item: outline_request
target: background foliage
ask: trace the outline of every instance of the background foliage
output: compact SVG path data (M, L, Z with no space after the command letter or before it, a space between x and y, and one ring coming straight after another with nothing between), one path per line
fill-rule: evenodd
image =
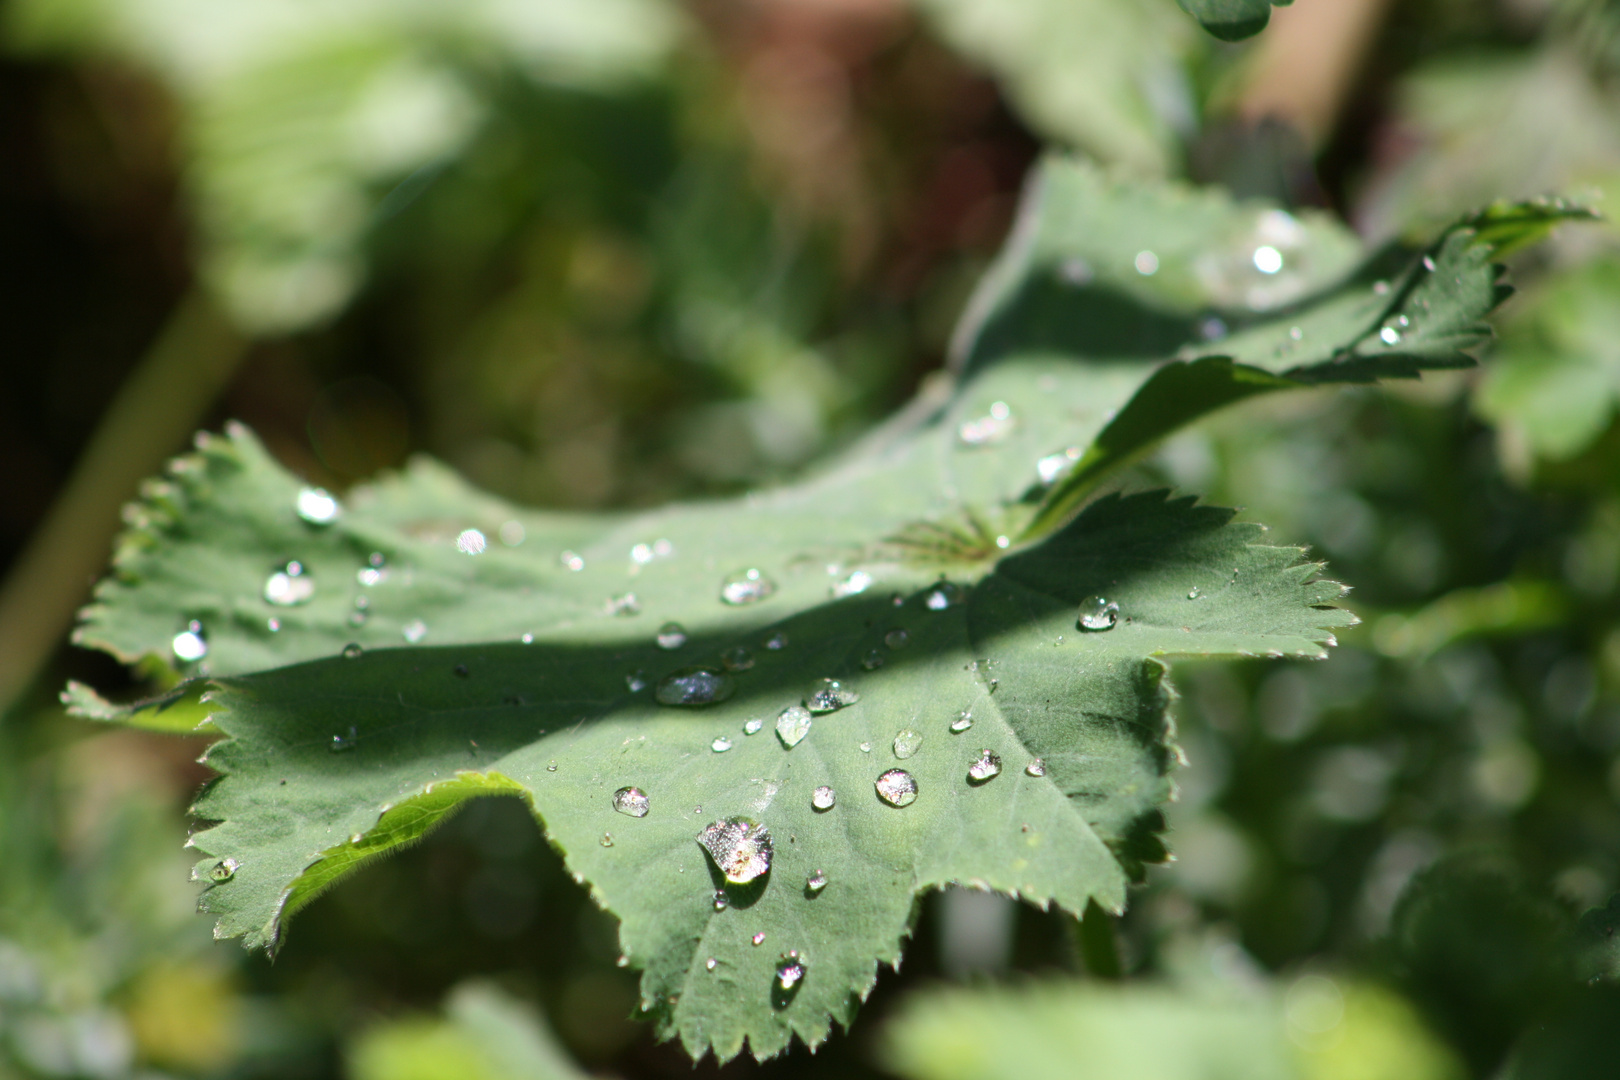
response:
M0 605L0 640L56 642L106 551L117 506L197 427L242 418L294 472L338 490L427 450L498 496L552 508L633 507L763 485L849 442L943 364L956 314L1002 238L1040 142L1074 146L1130 178L1180 177L1335 213L1371 243L1422 236L1494 198L1600 194L1620 165L1620 18L1607 3L1338 5L1364 17L1347 31L1300 0L1248 45L1219 44L1171 3L921 0L916 4L251 4L230 9L161 0L10 2L0 92L9 117L4 225L12 253L0 390L0 551L31 568L28 537L88 537L89 565L48 575L67 602ZM1179 664L1180 798L1169 810L1174 863L1148 872L1108 948L1063 917L957 889L927 898L901 974L885 971L854 1028L819 1051L724 1071L836 1070L922 1077L1028 1075L1076 1061L1067 1031L1107 1030L1106 1075L1219 1076L1232 1039L1275 1048L1278 1076L1605 1076L1591 1033L1612 1022L1600 918L1576 921L1620 886L1620 506L1613 234L1585 227L1512 257L1517 285L1481 374L1431 375L1406 387L1267 395L1181 433L1115 483L1195 491L1327 559L1364 620L1327 662ZM65 675L129 696L166 680L67 648L14 676L0 740L0 1069L27 1076L512 1076L689 1074L691 1065L635 1018L635 973L617 967L616 925L574 884L515 800L479 800L416 848L367 869L310 905L275 964L209 942L179 846L204 744L66 719L53 701ZM150 373L167 408L128 407L156 449L123 486L65 488L70 470ZM88 490L89 526L54 534L40 524L60 490ZM1037 975L1039 986L931 992L925 983L979 973ZM1317 101L1290 64L1328 73ZM188 701L169 718L186 729L202 714Z

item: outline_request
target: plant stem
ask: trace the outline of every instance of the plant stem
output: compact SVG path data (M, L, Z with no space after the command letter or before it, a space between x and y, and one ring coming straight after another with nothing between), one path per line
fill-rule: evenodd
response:
M135 495L141 479L159 470L165 458L177 451L217 397L245 351L247 341L200 290L192 290L173 311L159 335L118 392L53 505L0 585L0 717L23 695L71 625L75 612L106 561L123 502Z
M1084 916L1078 923L1075 931L1078 948L1086 969L1091 975L1099 979L1118 980L1124 974L1115 930L1114 919L1094 901L1089 901Z

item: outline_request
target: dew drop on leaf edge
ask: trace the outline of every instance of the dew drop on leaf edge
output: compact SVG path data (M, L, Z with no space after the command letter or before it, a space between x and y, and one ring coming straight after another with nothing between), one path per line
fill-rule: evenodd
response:
M650 801L646 793L637 787L628 786L619 789L612 795L612 805L616 811L629 816L639 818L646 817L650 809Z
M887 804L894 807L905 807L917 799L918 785L914 777L904 769L890 769L879 776L875 782L875 786L878 796Z

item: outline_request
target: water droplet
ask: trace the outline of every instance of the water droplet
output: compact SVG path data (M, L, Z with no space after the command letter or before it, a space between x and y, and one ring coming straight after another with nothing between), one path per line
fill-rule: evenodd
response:
M332 736L329 748L333 753L346 751L352 749L358 741L357 730L355 726L350 726L345 734L336 734Z
M705 962L706 971L714 971L719 963L715 957L709 957Z
M824 678L821 682L804 700L803 704L812 714L822 714L836 711L854 704L860 700L857 692L838 681L830 678Z
M697 841L708 853L727 882L738 884L746 884L767 873L771 868L772 842L768 829L763 825L746 818L736 817L713 822L698 835Z
M630 558L632 562L642 566L649 563L655 558L651 545L646 543L637 543L630 549Z
M604 605L604 613L613 616L633 616L640 613L641 607L637 597L632 591L609 598Z
M905 647L909 644L910 638L909 634L906 630L897 628L887 632L884 637L884 644L892 650L897 650Z
M487 549L487 537L478 529L469 528L461 532L457 537L455 545L459 552L470 555L480 555Z
M975 447L992 445L1003 441L1016 429L1017 422L1006 402L998 401L991 404L986 415L962 422L958 429L958 439L964 446Z
M600 846L606 848L610 848L614 846L614 840L611 833L604 833L600 841Z
M1422 264L1425 270L1432 273L1436 271L1437 265L1432 256L1424 255L1422 259Z
M797 745L808 733L812 725L812 714L808 709L795 705L783 709L776 722L776 731L784 746L790 749Z
M281 623L278 618L272 617L267 620L267 628L270 633L276 633L280 631L281 627Z
M870 651L862 658L861 663L862 668L868 671L876 670L884 665L886 659L883 653L875 649Z
M1375 282L1373 286L1373 290L1376 295L1385 295L1389 292L1390 288L1389 282L1381 280Z
M1094 272L1092 268L1084 259L1077 257L1069 257L1060 264L1060 273L1064 280L1072 285L1083 286L1089 283L1094 277Z
M263 587L263 597L266 602L278 606L295 606L307 603L313 598L315 591L315 582L298 560L288 562L280 569L269 575Z
M566 569L572 572L578 572L583 570L586 564L582 556L570 550L565 550L559 554L559 563Z
M298 516L307 523L320 526L329 525L339 516L341 508L336 498L324 489L313 487L305 487L296 495L295 508Z
M1032 777L1043 777L1046 773L1046 765L1043 759L1035 758L1027 764L1025 770L1026 774Z
M765 648L774 651L779 651L785 648L788 643L788 636L783 632L779 631L770 635L764 642Z
M1269 245L1264 245L1255 249L1252 256L1252 261L1255 269L1264 274L1271 275L1278 273L1283 268L1284 260L1281 252L1276 248Z
M806 881L806 890L813 894L818 893L827 885L828 880L824 872L818 869L809 876Z
M1380 340L1387 346L1394 346L1400 343L1401 336L1398 330L1390 326L1386 326L1380 330L1379 335Z
M421 642L427 634L428 629L424 621L420 619L414 619L402 626L402 634L407 643L414 644Z
M755 718L747 721L743 727L744 734L750 736L756 734L763 729L764 723L762 719Z
M873 581L872 575L865 570L857 570L852 572L844 579L833 584L830 590L832 598L842 598L862 593L868 589Z
M535 639L533 634L527 632L521 635L520 640L522 644L528 645L533 643Z
M970 766L967 774L969 782L977 784L986 782L998 775L1001 771L1002 765L1000 757L989 749L980 749L978 758Z
M724 672L708 665L679 669L660 680L655 690L655 698L662 705L697 707L725 701L735 692L735 682Z
M201 621L193 620L188 623L187 629L175 635L171 643L172 651L178 660L189 663L200 660L208 654L209 647Z
M899 732L893 740L893 752L896 758L904 760L910 758L916 754L920 748L923 738L922 734L907 728Z
M616 960L616 966L622 968L628 967L630 962L629 957L622 953Z
M776 972L777 982L780 989L786 991L793 989L803 978L805 974L805 967L797 958L797 953L789 953L784 956L777 966Z
M633 693L639 692L644 689L649 685L645 672L637 671L626 675L625 680L626 686L629 691Z
M638 818L646 817L650 808L650 800L644 791L633 786L618 789L612 796L612 805L615 810L626 815Z
M836 803L836 794L833 788L823 785L814 789L811 800L813 808L818 811L825 811L831 809Z
M363 647L358 643L350 642L343 647L341 655L346 659L354 659L360 657L363 653Z
M732 741L729 737L722 735L715 738L711 744L711 749L716 753L722 753L731 749L733 745Z
M1410 320L1408 316L1404 314L1399 314L1395 320L1395 325L1400 329L1407 329L1410 325Z
M1197 600L1201 595L1200 590L1196 585L1189 590L1187 596L1189 600Z
M675 650L683 646L687 640L687 633L681 625L675 622L666 622L657 632L655 640L659 648L667 650Z
M1204 340L1209 342L1218 341L1226 337L1229 331L1228 325L1220 317L1211 315L1202 320L1199 325L1199 333Z
M1304 333L1301 327L1297 326L1292 326L1289 331L1289 337L1293 342L1298 342L1303 339Z
M766 936L764 932L757 932L752 936L751 941L753 945L758 946L762 944L765 940Z
M755 661L748 649L738 646L726 650L721 653L721 663L728 671L737 672L748 670L754 666Z
M556 772L558 769L558 764L554 759L547 764L546 768L548 772Z
M716 911L722 911L729 907L729 898L726 894L723 889L715 889L713 896L713 906Z
M950 731L954 733L960 733L969 730L973 724L973 720L970 713L965 710L959 714L958 718L952 721L950 725Z
M730 574L723 580L721 588L721 599L725 604L737 606L755 603L770 598L777 590L776 582L756 568L750 568Z
M1102 597L1092 597L1080 604L1077 628L1085 631L1096 632L1111 630L1117 625L1120 607L1117 603L1109 601Z
M223 883L232 879L240 865L239 861L233 858L224 858L208 872L209 879L215 883Z
M861 742L859 746L860 751L864 753L870 753L872 749L872 744L869 742Z
M932 611L942 611L960 603L964 598L963 590L952 582L942 581L928 592L925 599L925 606Z
M908 772L902 769L892 769L885 772L876 779L875 786L878 796L886 803L895 807L904 807L914 802L917 796L918 786L914 777Z
M1133 261L1134 267L1138 273L1144 276L1151 276L1157 272L1160 266L1160 260L1152 250L1144 250L1137 253Z
M380 584L387 578L387 570L382 568L369 566L360 569L356 574L356 581L360 586L370 588Z
M368 618L367 612L363 610L357 610L351 612L346 620L350 626L358 628L364 625Z

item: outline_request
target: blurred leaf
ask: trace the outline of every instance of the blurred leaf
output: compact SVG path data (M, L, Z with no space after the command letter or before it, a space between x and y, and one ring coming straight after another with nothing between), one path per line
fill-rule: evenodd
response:
M1588 982L1620 982L1620 893L1611 896L1605 907L1591 909L1582 915L1576 929L1577 960L1580 976Z
M645 969L643 1000L693 1052L776 1054L795 1033L814 1045L871 988L876 961L897 961L918 891L959 879L1081 912L1090 898L1117 912L1141 862L1161 859L1159 805L1170 793L1163 654L1322 655L1323 630L1348 616L1325 606L1341 593L1294 549L1260 546L1257 527L1230 524L1230 514L1152 495L1101 501L1046 544L992 561L997 549L957 565L960 583L939 584L932 567L880 557L884 521L904 520L932 501L923 479L943 461L1001 448L958 449L956 425L934 423L880 454L862 453L808 484L738 503L674 508L603 522L570 571L537 514L521 547L483 552L452 524L374 520L364 491L328 525L309 525L294 512L300 488L241 430L179 463L120 550L117 577L103 584L81 637L130 657L167 649L176 631L205 637L215 676L321 655L326 659L216 683L214 719L230 734L208 757L226 775L198 801L199 815L223 823L195 836L206 909L220 915L221 932L274 946L285 917L351 866L417 838L461 798L511 790L532 801L552 840L622 924L622 948ZM731 907L714 909L715 875L693 838L711 821L741 816L765 822L775 839L774 888L731 886ZM861 695L787 752L768 726L829 676ZM654 705L647 685L698 663L736 689L736 697L697 712ZM295 555L316 592L296 608L268 604L264 576ZM910 770L921 790L914 807L887 807L868 786L894 764ZM722 578L751 567L777 589L754 605L721 604ZM1099 634L1076 629L1076 607L1102 591L1121 606L1117 626ZM772 995L778 957L794 949L809 972L789 995ZM613 791L633 785L647 791L653 811L641 820L613 812ZM1008 775L975 787L967 770L988 748ZM645 616L631 621L608 614L608 599L632 589ZM917 755L893 762L889 746L908 727L925 736ZM678 619L684 641L673 651L650 640L662 620ZM827 783L841 798L828 816L811 808L809 790ZM723 675L718 659L737 647L752 651L748 669ZM828 604L827 560L841 558L842 600ZM393 648L417 621L437 648ZM337 656L344 638L368 644L362 656ZM349 624L355 596L367 599L363 626ZM803 884L818 869L830 882L818 893ZM355 577L384 569L389 576L368 586ZM742 725L752 718L768 727L750 739ZM948 730L966 712L971 735Z
M1297 992L1303 983L1320 977L1307 976L1296 981L1283 1001L1292 1041L1300 1048L1301 1080L1462 1080L1468 1073L1452 1051L1429 1030L1410 1003L1394 991L1374 983L1336 981L1336 987L1342 994L1342 1006L1335 1023L1333 1003L1312 1001Z
M1614 1075L1616 1059L1615 1032L1620 1029L1620 990L1607 986L1581 993L1556 1015L1530 1029L1502 1075L1505 1080L1607 1080Z
M367 275L362 245L390 189L416 171L457 155L481 120L493 74L504 69L541 81L601 90L655 72L681 30L676 9L657 0L555 0L537 5L514 0L473 0L453 5L392 4L353 0L292 7L272 0L247 0L224 7L197 0L92 0L63 7L50 0L27 0L7 9L11 39L26 49L106 51L147 67L170 86L180 103L186 182L201 229L198 261L209 285L245 330L285 334L321 322L342 309Z
M1620 260L1605 258L1545 281L1509 321L1473 403L1484 419L1521 434L1539 456L1556 460L1572 457L1588 447L1611 424L1620 395L1620 290Z
M354 1080L575 1080L586 1075L564 1052L542 1020L531 1009L490 983L472 982L458 986L448 995L445 1020L421 1018L382 1023L367 1029L349 1050L349 1065Z
M1520 634L1559 625L1567 619L1571 610L1565 590L1553 583L1531 580L1500 582L1480 587L1454 590L1409 615L1393 614L1380 617L1373 628L1375 645L1384 655L1421 661L1456 641L1473 637L1500 634Z
M1128 4L1104 0L915 0L916 5L955 49L992 72L1030 127L1058 143L1087 151L1101 161L1152 176L1175 172L1179 137L1194 124L1194 107L1184 65L1197 44L1167 0L1134 0Z
M885 1066L909 1080L1205 1080L1289 1080L1299 1075L1286 1042L1279 1012L1272 998L1203 998L1166 989L1140 986L1103 988L1081 984L1050 983L1016 989L944 990L913 994L885 1029L880 1055Z
M1178 0L1181 7L1195 18L1213 36L1223 41L1232 42L1253 36L1263 30L1269 21L1271 8L1274 3L1284 7L1292 0Z

